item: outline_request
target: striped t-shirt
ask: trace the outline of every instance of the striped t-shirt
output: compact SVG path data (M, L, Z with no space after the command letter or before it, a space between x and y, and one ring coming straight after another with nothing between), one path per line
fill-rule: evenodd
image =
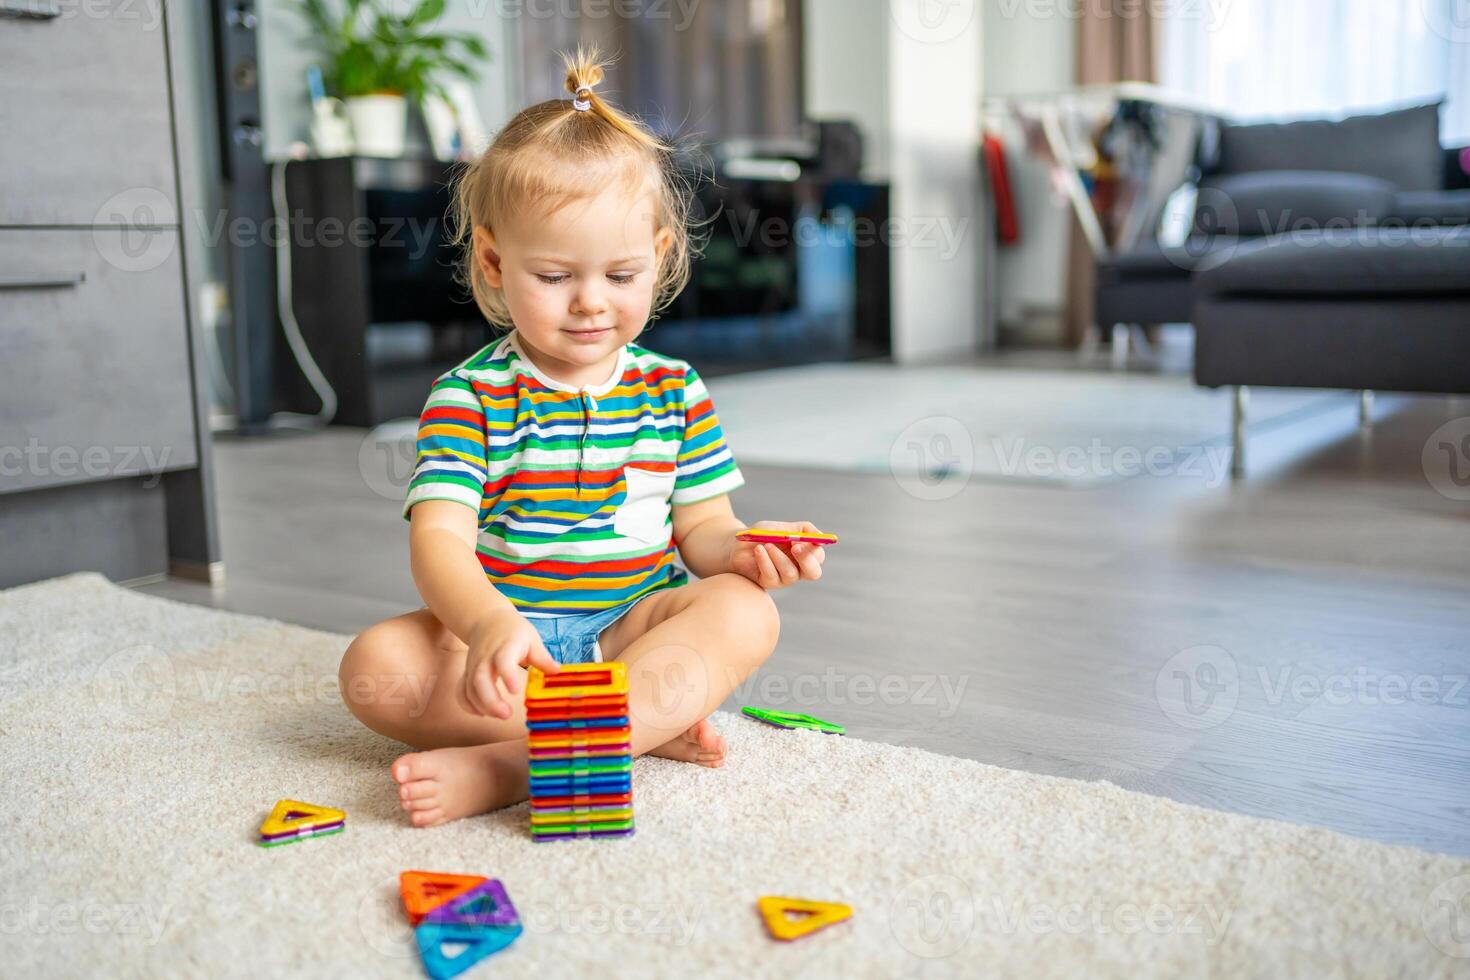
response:
M416 502L432 499L454 500L476 509L479 523L477 555L490 582L526 616L556 616L602 610L686 581L686 573L675 566L670 504L687 504L730 492L743 484L703 382L689 364L629 344L620 351L617 366L605 383L578 389L545 376L523 353L514 333L484 348L436 380L419 423L416 461L403 510L405 519Z

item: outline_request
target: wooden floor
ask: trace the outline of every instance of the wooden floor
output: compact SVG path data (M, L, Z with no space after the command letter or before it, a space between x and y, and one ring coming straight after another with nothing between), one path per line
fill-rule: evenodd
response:
M887 477L746 466L748 485L734 500L744 519L810 519L842 536L819 584L778 594L784 628L778 654L736 700L816 714L845 724L851 734L1038 772L1099 780L1210 807L1328 827L1351 834L1470 856L1470 505L1445 498L1425 481L1420 451L1437 425L1470 414L1470 400L1380 398L1376 425L1362 433L1350 408L1254 436L1248 479L1214 488L1184 477L1143 477L1084 492L1013 483L972 483L947 500L921 501ZM173 580L143 591L347 633L419 605L407 566L406 533L393 488L373 489L384 466L360 430L334 429L326 434L217 442L216 455L227 585L217 590Z

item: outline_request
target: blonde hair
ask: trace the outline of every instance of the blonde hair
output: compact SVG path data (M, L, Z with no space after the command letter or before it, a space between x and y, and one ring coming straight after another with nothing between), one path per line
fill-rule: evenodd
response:
M574 99L553 99L523 109L500 132L479 158L461 168L452 183L451 242L461 250L460 279L468 286L481 312L492 324L507 328L514 326L502 290L487 283L475 255L474 229L483 227L497 234L511 214L537 209L550 214L575 201L597 194L618 177L634 192L650 187L656 199L655 227L668 230L673 238L656 269L653 314L665 308L687 285L694 250L690 232L691 185L672 165L673 148L635 119L600 98L595 92L607 65L595 47L580 46L574 53L562 53L566 66L565 86Z

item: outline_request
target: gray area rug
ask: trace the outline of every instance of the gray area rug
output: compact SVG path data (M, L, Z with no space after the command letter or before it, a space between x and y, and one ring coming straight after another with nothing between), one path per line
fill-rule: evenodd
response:
M1187 377L1047 371L960 366L904 367L861 363L806 366L713 378L707 382L729 441L739 461L895 475L922 497L928 487L938 496L958 479L1015 480L1087 489L1136 476L1168 476L1219 485L1229 477L1230 392L1196 387ZM1256 430L1338 408L1353 397L1344 393L1260 389L1252 392L1249 419Z
M407 868L500 877L526 924L519 941L466 976L988 976L1009 977L1464 976L1470 967L1470 862L1299 827L1202 809L1113 787L1017 772L887 744L767 728L733 715L718 716L732 753L721 771L644 758L635 766L636 838L534 845L522 806L423 832L405 825L386 767L402 748L359 727L341 705L334 676L346 637L140 595L87 573L0 592L0 756L4 763L7 843L0 851L0 932L6 976L422 976L397 900L396 875ZM346 833L265 851L251 842L260 821L282 796L347 810ZM851 920L787 945L766 937L754 905L763 894L845 902L856 910Z

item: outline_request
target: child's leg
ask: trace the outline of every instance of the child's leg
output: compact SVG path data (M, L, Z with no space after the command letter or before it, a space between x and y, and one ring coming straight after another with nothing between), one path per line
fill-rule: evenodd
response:
M338 672L343 699L354 715L372 730L420 749L483 744L525 736L524 707L518 698L509 699L514 711L509 719L488 718L472 712L462 695L466 645L425 608L381 622L360 634L346 650Z
M724 574L648 597L602 635L603 655L628 663L630 713L633 720L632 753L642 755L678 739L702 722L775 648L780 625L774 604L766 592L742 576ZM447 748L407 755L394 763L393 772L416 826L427 826L513 804L527 797L527 747L524 737L471 747Z

